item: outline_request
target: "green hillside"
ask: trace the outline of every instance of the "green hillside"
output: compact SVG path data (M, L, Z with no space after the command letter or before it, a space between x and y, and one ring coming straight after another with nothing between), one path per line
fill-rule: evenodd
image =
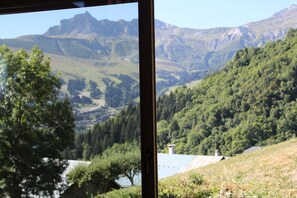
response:
M269 43L264 48L246 48L239 51L223 70L201 81L195 88L179 87L173 92L160 97L157 102L157 137L159 151L163 151L169 143L176 143L176 153L191 154L213 154L215 149L219 149L224 156L233 156L254 145L266 145L281 142L296 136L297 130L297 56L297 30L290 30L285 40ZM92 136L103 137L108 133L103 128L121 129L121 133L126 134L124 141L133 141L135 132L139 130L139 119L134 119L137 123L129 126L129 130L125 131L126 123L121 121L139 114L134 107L121 113L120 118L113 119L94 128L90 132ZM87 134L81 134L75 145L75 153L87 151L82 145L88 144L94 150L98 150L94 144L89 142ZM111 141L106 145L110 146L114 143L122 143L117 138L115 142ZM99 153L91 151L91 156Z
M257 151L241 155L204 167L182 174L162 180L159 184L159 197L164 198L186 197L190 198L219 197L253 197L272 198L297 197L297 140L293 139L276 145L265 147ZM114 191L101 196L106 198L127 197L141 197L141 191L139 186L125 189Z
M29 35L11 39L0 39L0 44L4 44L14 49L18 49L22 48L29 50L35 46L37 46L51 58L51 64L54 72L60 73L61 77L65 83L63 89L66 93L69 79L85 79L87 85L77 93L82 97L83 96L91 98L92 102L89 106L98 107L108 104L104 100L106 85L104 79L108 78L118 83L123 82L116 76L119 74L126 75L132 78L136 81L134 84L138 84L138 41L133 37L125 36L121 37L104 39L105 38L95 38L89 37L85 38L63 37L49 37L41 35ZM103 93L102 100L98 101L91 97L90 97L89 82L90 80L96 82L97 88ZM88 111L80 103L76 106L83 111ZM139 96L132 98L134 99Z
M279 41L268 43L264 48L246 48L238 51L234 58L227 64L223 70L203 80L197 87L192 90L185 88L179 88L172 94L166 95L160 98L158 102L157 109L159 144L164 149L167 143L176 143L178 153L205 154L212 154L216 148L223 154L228 156L240 153L245 149L254 145L265 145L282 141L295 136L297 132L297 60L296 56L297 52L297 30L291 30L284 41Z

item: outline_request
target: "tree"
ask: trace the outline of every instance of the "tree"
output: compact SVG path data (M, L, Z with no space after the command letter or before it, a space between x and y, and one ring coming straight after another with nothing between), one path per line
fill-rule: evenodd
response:
M71 94L74 95L78 95L78 91L82 91L85 87L86 86L85 79L83 78L81 79L69 79L67 87L67 91Z
M49 58L45 58L42 52L37 48L33 48L30 54L23 50L15 52L4 46L0 48L1 67L0 111L0 196L19 197L32 195L45 196L53 195L54 190L59 189L58 184L61 180L61 175L67 166L67 162L61 158L61 152L73 141L74 135L74 120L71 107L68 99L64 99L59 97L61 83L58 76L52 73L50 69L50 62Z
M72 183L77 185L80 189L80 193L85 193L85 196L96 195L107 192L109 190L108 187L109 182L113 181L121 177L127 177L131 183L131 185L134 185L134 176L140 173L141 169L141 161L139 149L139 145L135 143L126 143L122 144L115 144L110 148L106 150L100 155L95 157L92 161L91 165L87 167L82 167L80 166L71 171L67 176L68 181Z
M121 176L126 176L129 180L132 186L135 185L134 178L136 175L140 173L141 169L141 163L140 152L134 151L133 153L132 151L127 153L120 157L118 156L115 164L119 166L117 167L119 171Z
M104 158L111 158L114 165L112 170L118 172L119 177L120 176L126 176L129 180L130 181L132 186L135 185L134 180L134 176L135 176L141 172L141 164L140 149L140 145L135 142L129 143L131 142L127 142L123 144L115 144L110 148L107 149L103 152L101 156Z
M93 99L100 99L100 97L102 94L102 92L97 88L93 89L90 91L90 97Z

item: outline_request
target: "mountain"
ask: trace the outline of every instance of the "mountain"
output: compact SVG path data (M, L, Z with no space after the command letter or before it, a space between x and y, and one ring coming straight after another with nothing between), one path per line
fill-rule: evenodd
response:
M185 73L184 71L190 73L201 71L217 70L220 68L232 58L236 51L244 47L254 47L261 46L269 40L275 40L283 38L288 29L297 27L297 5L292 6L277 13L267 19L256 22L250 23L237 27L224 27L208 29L199 29L181 28L156 20L155 24L156 28L156 53L159 79L170 81L168 77L180 79ZM138 51L138 20L127 21L121 20L117 21L103 20L98 20L93 17L87 12L85 13L76 15L72 18L62 20L59 25L50 28L42 35L37 35L25 36L14 39L10 39L0 40L0 43L5 43L10 46L30 48L34 45L39 45L41 49L48 53L59 55L89 59L116 58L115 62L119 62L124 58L125 60L137 63ZM195 79L201 77L206 74L196 75Z
M176 151L180 153L201 154L210 154L214 153L215 149L220 149L221 153L228 156L237 154L252 146L259 145L265 145L279 142L288 139L297 135L297 61L296 55L297 49L297 30L290 30L285 40L280 40L266 44L263 48L245 48L238 51L230 62L219 72L202 80L194 89L190 89L183 87L178 89L173 93L160 97L157 103L158 135L159 148L166 148L167 143L173 143L177 145Z
M222 67L228 61L232 58L236 51L244 47L254 47L261 46L269 40L272 41L283 38L288 29L297 27L297 5L292 6L277 13L267 19L256 22L250 23L237 27L226 27L207 29L197 29L181 28L156 20L155 24L156 30L156 52L158 71L174 71L181 71L181 68L187 71L207 70L211 69L216 70ZM109 38L118 38L122 36L133 36L137 41L138 30L138 20L133 20L129 22L121 20L116 22L107 20L102 20L98 21L87 12L86 13L78 15L71 19L61 21L60 25L51 28L43 35L49 37L69 37L82 38L86 37Z
M192 70L199 69L212 69L216 70L221 67L232 58L236 51L244 47L256 47L261 46L268 41L273 41L278 39L282 39L289 28L297 28L297 5L292 5L292 6L275 14L270 18L236 27L226 27L207 29L198 29L180 28L169 25L160 25L161 22L156 22L156 44L157 58L173 62L178 65Z
M69 19L65 19L60 22L60 25L49 28L45 34L44 32L44 36L51 37L57 36L60 37L77 37L79 38L87 36L100 37L112 37L117 38L122 35L127 35L136 37L138 34L138 20L135 19L129 22L122 20L116 21L118 22L107 20L101 20L99 21L92 16L88 11L83 14L76 14L73 18Z
M105 91L104 78L110 78L116 81L122 81L116 77L119 72L132 77L137 80L138 76L138 20L127 21L121 20L116 21L104 20L98 20L92 17L90 13L86 12L85 13L76 15L72 18L62 20L59 25L50 28L42 35L29 35L20 37L13 39L0 39L0 44L6 44L11 47L16 48L24 48L29 49L36 45L52 57L53 66L55 71L61 71L63 80L67 83L68 79L79 78L95 81L101 90ZM155 24L156 28L156 51L157 73L157 90L160 93L169 87L176 85L182 85L194 80L200 79L209 74L220 69L233 57L237 50L247 47L257 47L262 46L268 41L273 41L283 38L289 28L297 28L297 6L294 5L275 14L270 18L236 27L223 27L208 29L198 29L182 28L156 20ZM73 69L70 65L77 66ZM79 68L79 64L84 66ZM97 77L93 74L98 73Z
M223 156L233 156L241 153L246 149L255 145L263 146L287 140L297 135L297 30L289 30L286 39L271 42L260 48L245 48L238 51L230 62L220 71L204 79L195 88L180 87L173 92L159 97L156 104L157 114L157 139L159 151L165 151L170 143L176 144L176 153L212 155L218 148ZM80 153L80 157L85 152L96 155L100 149L104 150L114 143L120 143L137 140L135 134L139 133L139 119L134 117L140 112L137 108L129 107L120 114L100 125L95 125L90 132L79 134L79 140L75 144L74 153ZM81 149L83 145L88 145L93 151ZM95 144L94 142L104 140L105 143ZM128 122L131 118L135 122ZM91 136L101 138L90 138Z

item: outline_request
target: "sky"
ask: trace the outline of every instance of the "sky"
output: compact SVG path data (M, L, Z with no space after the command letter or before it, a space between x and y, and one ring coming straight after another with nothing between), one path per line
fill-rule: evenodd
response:
M155 18L160 20L180 27L184 27L202 29L217 27L233 27L245 24L246 23L256 21L270 17L275 13L294 4L297 4L296 0L155 0ZM77 14L87 11L92 15L99 20L101 19L120 20L118 19L130 20L136 18L138 14L137 3L130 3L128 4L83 8L71 9L55 11L39 12L23 14L4 15L0 15L0 38L13 38L24 35L33 34L42 34L47 31L48 28L59 24L60 20L70 18Z

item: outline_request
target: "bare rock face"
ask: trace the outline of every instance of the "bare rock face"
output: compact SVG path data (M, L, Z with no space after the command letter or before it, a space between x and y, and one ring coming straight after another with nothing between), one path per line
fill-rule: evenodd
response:
M133 36L137 36L138 32L138 20L133 20L129 22L123 20L115 21L111 21L106 19L99 21L92 16L88 11L83 14L79 14L70 19L65 19L60 22L60 25L49 28L47 32L43 36L54 37L56 36L63 37L118 37L124 34Z

